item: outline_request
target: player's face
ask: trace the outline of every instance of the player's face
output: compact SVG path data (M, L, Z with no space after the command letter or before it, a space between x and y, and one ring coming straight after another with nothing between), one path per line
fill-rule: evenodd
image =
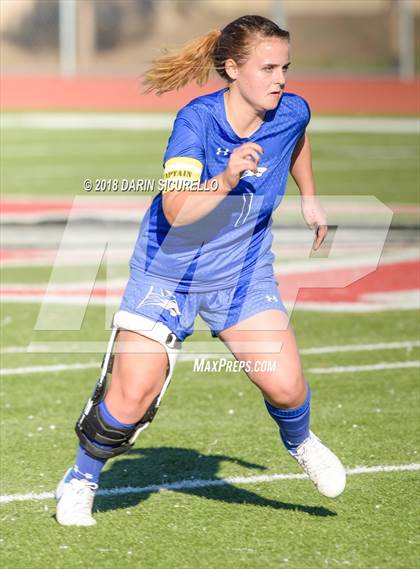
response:
M285 89L287 72L290 64L289 57L289 42L284 39L276 38L265 38L255 43L252 48L251 52L247 61L236 69L237 74L235 84L242 97L258 111L266 111L276 108Z

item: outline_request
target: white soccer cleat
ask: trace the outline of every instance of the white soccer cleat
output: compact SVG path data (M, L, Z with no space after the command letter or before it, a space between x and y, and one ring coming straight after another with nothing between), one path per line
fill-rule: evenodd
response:
M301 443L296 452L292 455L302 467L322 495L330 498L334 498L340 495L344 490L346 483L346 473L343 465L334 453L330 450L310 431L310 435L305 441Z
M56 514L56 518L59 524L66 526L91 526L96 524L96 520L92 516L92 508L96 490L98 485L87 480L81 480L74 478L67 482L66 479L70 471L69 469L58 485L55 494L57 502Z

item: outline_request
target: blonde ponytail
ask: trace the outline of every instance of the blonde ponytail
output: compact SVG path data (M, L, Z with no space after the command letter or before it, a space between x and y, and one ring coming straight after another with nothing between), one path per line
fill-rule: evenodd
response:
M147 87L146 92L156 91L159 95L172 90L179 89L194 80L201 86L205 84L208 80L209 74L214 62L214 51L221 34L220 30L215 30L191 41L181 48L171 50L163 56L155 61L152 66L145 74L144 83Z

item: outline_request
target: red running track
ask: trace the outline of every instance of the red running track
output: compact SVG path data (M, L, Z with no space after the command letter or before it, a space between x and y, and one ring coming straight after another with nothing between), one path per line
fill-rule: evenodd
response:
M173 111L181 107L194 97L219 89L223 83L211 80L203 89L195 85L190 85L180 91L168 93L159 97L153 94L143 95L140 78L132 77L92 76L71 78L62 78L55 76L22 76L6 75L0 79L0 109L5 110L79 110L112 111ZM297 77L289 81L288 90L299 94L307 99L314 113L372 114L377 115L385 114L414 115L420 112L420 79L400 80L395 77L383 77L377 78L355 77L332 78L328 77Z

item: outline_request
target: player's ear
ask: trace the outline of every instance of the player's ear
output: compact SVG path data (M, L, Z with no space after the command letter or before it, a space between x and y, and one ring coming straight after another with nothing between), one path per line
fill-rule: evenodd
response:
M230 79L234 80L237 79L238 73L238 67L236 63L233 59L230 58L225 61L225 70Z

